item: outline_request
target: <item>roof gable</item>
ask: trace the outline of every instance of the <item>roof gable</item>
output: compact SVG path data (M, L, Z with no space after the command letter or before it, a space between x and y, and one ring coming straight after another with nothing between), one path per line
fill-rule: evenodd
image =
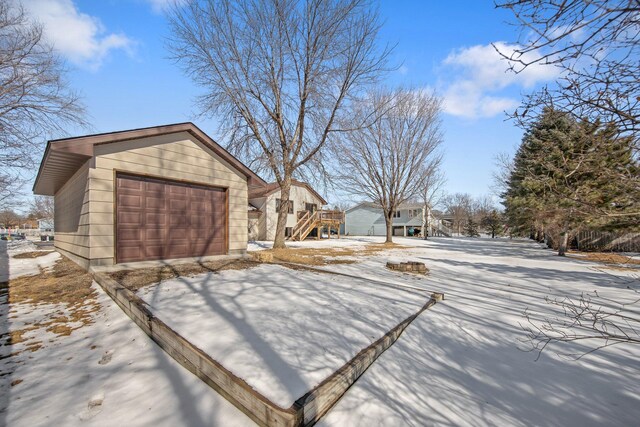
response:
M276 192L280 191L280 186L277 182L269 183L262 187L251 189L249 193L249 199L252 199L266 197ZM304 188L312 194L321 201L324 206L328 202L307 183L301 181L293 180L290 185Z
M248 186L264 186L266 182L191 122L183 123L145 128L75 137L48 141L43 158L33 188L34 194L49 195L54 195L73 175L86 161L94 156L94 147L100 145L145 138L186 132L222 159L231 167L247 177Z

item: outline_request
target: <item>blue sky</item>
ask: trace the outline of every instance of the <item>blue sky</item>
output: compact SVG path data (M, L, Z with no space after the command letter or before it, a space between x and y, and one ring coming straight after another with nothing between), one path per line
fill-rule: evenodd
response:
M444 98L444 168L447 179L446 190L450 192L466 192L478 197L490 193L495 154L502 152L514 153L523 133L502 112L516 106L522 94L557 77L551 67L534 67L519 75L506 72L507 65L493 50L491 43L514 41L517 37L517 29L505 23L512 17L505 11L495 9L492 1L478 0L458 2L407 0L381 0L380 11L383 20L382 41L397 45L393 58L401 67L388 76L386 84L430 88ZM105 132L192 120L213 138L217 137L215 120L198 118L193 101L200 91L168 56L165 45L169 30L162 11L165 0L26 0L22 3L44 26L48 38L68 61L70 85L82 94L95 132ZM70 134L87 133L81 130L69 129ZM512 49L510 45L502 45L505 50Z

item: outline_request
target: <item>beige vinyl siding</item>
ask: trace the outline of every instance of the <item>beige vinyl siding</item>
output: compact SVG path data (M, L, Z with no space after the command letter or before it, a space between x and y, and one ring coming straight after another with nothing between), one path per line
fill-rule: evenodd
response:
M54 207L55 247L72 255L88 260L90 256L90 233L89 218L90 206L88 181L90 160L88 160L65 184L54 196Z
M95 168L90 170L89 187L91 191L91 257L97 266L113 262L115 242L114 237L114 211L115 171L119 171L168 179L179 180L220 187L228 188L229 213L228 235L230 252L241 252L247 249L247 181L245 176L238 172L222 159L213 153L198 141L192 139L189 133L180 133L95 146Z
M318 209L322 209L323 203L303 186L292 185L290 191L289 199L293 201L294 205L294 214L287 214L287 220L286 227L294 227L297 222L297 212L305 209L305 203L315 203ZM280 197L280 191L277 191L268 196L264 207L265 225L265 240L274 240L277 226L277 222L278 214L276 210L276 199Z

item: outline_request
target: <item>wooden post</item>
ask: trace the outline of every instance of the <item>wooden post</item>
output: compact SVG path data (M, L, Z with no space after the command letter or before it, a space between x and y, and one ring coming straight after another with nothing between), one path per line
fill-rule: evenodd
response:
M331 237L331 224L329 224L328 227L328 239L332 238Z

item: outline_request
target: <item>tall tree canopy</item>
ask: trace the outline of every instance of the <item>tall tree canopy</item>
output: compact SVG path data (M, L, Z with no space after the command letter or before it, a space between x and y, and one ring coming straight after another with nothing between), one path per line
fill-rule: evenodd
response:
M557 85L552 85L528 96L521 107L515 112L514 117L525 125L536 118L545 106L569 112L578 120L586 118L593 122L599 120L616 125L615 129L634 136L636 150L638 146L640 126L640 2L636 0L504 0L495 2L498 7L510 10L520 30L517 49L513 52L501 52L511 63L514 71L519 72L532 65L541 64L558 67L561 74Z
M600 122L591 123L587 121L577 122L569 114L548 108L526 132L514 160L506 191L503 195L507 218L512 227L524 229L531 228L542 228L559 243L559 254L564 254L569 239L581 228L593 228L632 229L640 225L640 167L633 153L633 138L620 136L615 124L603 126Z
M352 120L363 123L373 110L381 112L370 126L350 132L334 145L335 155L341 170L337 177L346 191L356 197L364 196L382 208L386 224L386 241L391 243L393 215L402 203L420 197L429 181L436 176L441 158L437 150L442 141L440 123L441 101L434 95L421 91L402 89L393 91L387 90L379 90L371 93L367 100L355 108Z
M197 101L202 113L217 116L224 135L228 137L231 150L250 162L251 166L274 177L281 189L280 204L274 248L284 247L284 237L291 179L305 171L323 169L319 156L333 133L349 130L338 126L348 106L367 85L376 82L386 67L389 49L378 49L377 38L380 27L377 11L370 0L187 0L186 4L176 4L171 14L173 37L170 45L174 57L184 68L190 77L206 91ZM358 126L351 120L349 127Z
M44 42L42 27L30 19L16 2L0 0L0 202L11 196L20 179L27 171L32 170L37 159L42 152L43 144L47 137L57 133L63 133L65 125L85 125L84 108L77 94L70 90L64 78L66 71L64 65L51 46Z

